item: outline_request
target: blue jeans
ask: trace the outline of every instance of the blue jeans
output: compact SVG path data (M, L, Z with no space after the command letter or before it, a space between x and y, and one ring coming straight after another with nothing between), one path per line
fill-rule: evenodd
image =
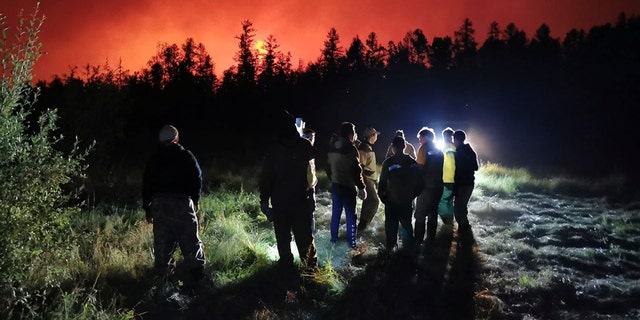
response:
M340 223L342 212L344 208L346 220L347 234L347 240L351 248L356 248L356 206L357 192L354 188L350 188L339 184L333 183L331 186L332 208L331 229L331 242L337 242Z

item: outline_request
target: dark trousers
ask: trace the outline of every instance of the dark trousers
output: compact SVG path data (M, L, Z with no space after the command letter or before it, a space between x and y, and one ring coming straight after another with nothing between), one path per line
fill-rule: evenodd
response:
M456 185L455 189L454 208L454 215L459 227L465 227L469 225L468 216L468 204L474 188L474 184L461 186Z
M312 267L317 265L317 254L314 237L312 231L312 222L313 214L309 212L307 207L304 203L296 208L280 208L274 207L273 218L277 247L280 258L280 264L289 266L293 264L293 256L290 245L292 239L291 235L293 234L300 257L303 264L308 267Z
M443 187L438 187L436 188L425 188L417 198L416 202L415 219L415 225L414 238L416 244L422 244L425 233L425 226L427 230L427 239L431 240L435 239L436 229L437 231L438 205L443 192ZM428 217L428 221L425 225L425 223Z
M391 250L393 248L397 245L398 231L399 223L401 227L401 239L403 243L403 248L410 249L413 242L413 237L412 216L413 206L412 202L404 203L397 203L387 202L385 205L385 223L386 245L387 249Z
M361 231L367 227L374 217L379 207L380 201L377 191L377 183L374 179L364 178L365 188L367 195L362 204L360 218L358 224L358 230Z
M198 220L194 209L194 205L190 197L177 195L154 195L152 199L151 210L153 217L153 229L154 237L153 241L155 266L157 270L162 272L166 271L173 255L178 245L179 245L185 262L193 274L197 276L201 275L205 264L205 260L203 244L198 235Z

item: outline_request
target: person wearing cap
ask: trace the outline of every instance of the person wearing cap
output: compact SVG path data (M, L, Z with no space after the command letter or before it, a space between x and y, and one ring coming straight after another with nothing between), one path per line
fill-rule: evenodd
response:
M294 120L289 114L282 114L275 125L276 129L276 141L267 147L259 179L260 205L261 210L273 224L279 258L278 265L282 271L290 275L295 272L294 257L291 249L292 233L304 269L311 270L317 266L317 252L312 229L313 211L309 210L309 203L312 190L317 182L314 163L315 151L309 140L301 137L294 124Z
M331 231L331 242L336 243L338 239L338 234L341 217L344 208L346 220L347 241L350 248L356 249L356 204L358 195L363 200L366 196L366 192L357 148L354 143L356 139L355 124L348 122L342 122L338 132L333 134L330 140L327 155L327 175L331 181L332 213L330 233Z
M205 260L203 244L199 237L197 212L202 186L202 173L198 162L193 154L179 143L179 134L177 129L170 125L165 125L160 130L158 136L160 144L155 152L148 161L143 174L142 193L143 206L146 216L146 220L153 225L154 269L161 275L166 275L173 264L173 255L177 244L180 248L188 271L189 278L185 279L185 286L198 282L203 275Z
M402 137L405 141L405 149L402 151L413 159L415 160L416 158L416 152L414 147L410 142L406 141L405 134L404 134L403 130L396 130L395 135L395 137ZM387 152L385 158L389 158L393 155L392 150L392 145L390 144L387 150Z
M400 136L396 136L392 141L391 146L393 155L383 162L378 185L379 189L378 194L381 200L385 205L385 222L386 248L388 252L393 252L397 249L398 227L399 223L401 227L401 232L402 248L411 252L413 245L413 230L412 223L413 201L422 191L424 181L421 174L421 169L414 159L403 152L406 147L404 138Z
M377 162L373 146L376 142L380 132L371 127L368 127L363 130L363 140L358 149L360 161L362 168L366 192L366 196L362 203L360 218L357 230L360 232L364 231L371 222L379 207L380 201L377 192Z
M432 128L424 127L418 133L418 137L421 145L418 150L416 162L423 168L422 172L424 180L424 186L422 191L416 200L414 233L416 245L421 245L424 240L425 232L426 227L427 241L434 241L436 235L438 219L438 205L443 192L443 152L436 147L435 142L435 134Z

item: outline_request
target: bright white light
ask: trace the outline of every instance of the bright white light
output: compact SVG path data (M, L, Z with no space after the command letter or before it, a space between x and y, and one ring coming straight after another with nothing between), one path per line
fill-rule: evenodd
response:
M444 146L444 141L442 140L436 139L435 141L435 145L437 149L442 150L443 150Z

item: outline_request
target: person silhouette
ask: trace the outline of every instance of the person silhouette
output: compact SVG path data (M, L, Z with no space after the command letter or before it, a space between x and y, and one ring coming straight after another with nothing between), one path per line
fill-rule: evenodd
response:
M455 157L455 184L454 189L455 194L453 207L455 219L458 224L458 230L470 230L471 228L468 219L468 204L474 188L475 180L475 173L479 168L476 151L467 143L465 143L466 137L466 133L462 130L456 130L453 135L453 142L456 148Z

